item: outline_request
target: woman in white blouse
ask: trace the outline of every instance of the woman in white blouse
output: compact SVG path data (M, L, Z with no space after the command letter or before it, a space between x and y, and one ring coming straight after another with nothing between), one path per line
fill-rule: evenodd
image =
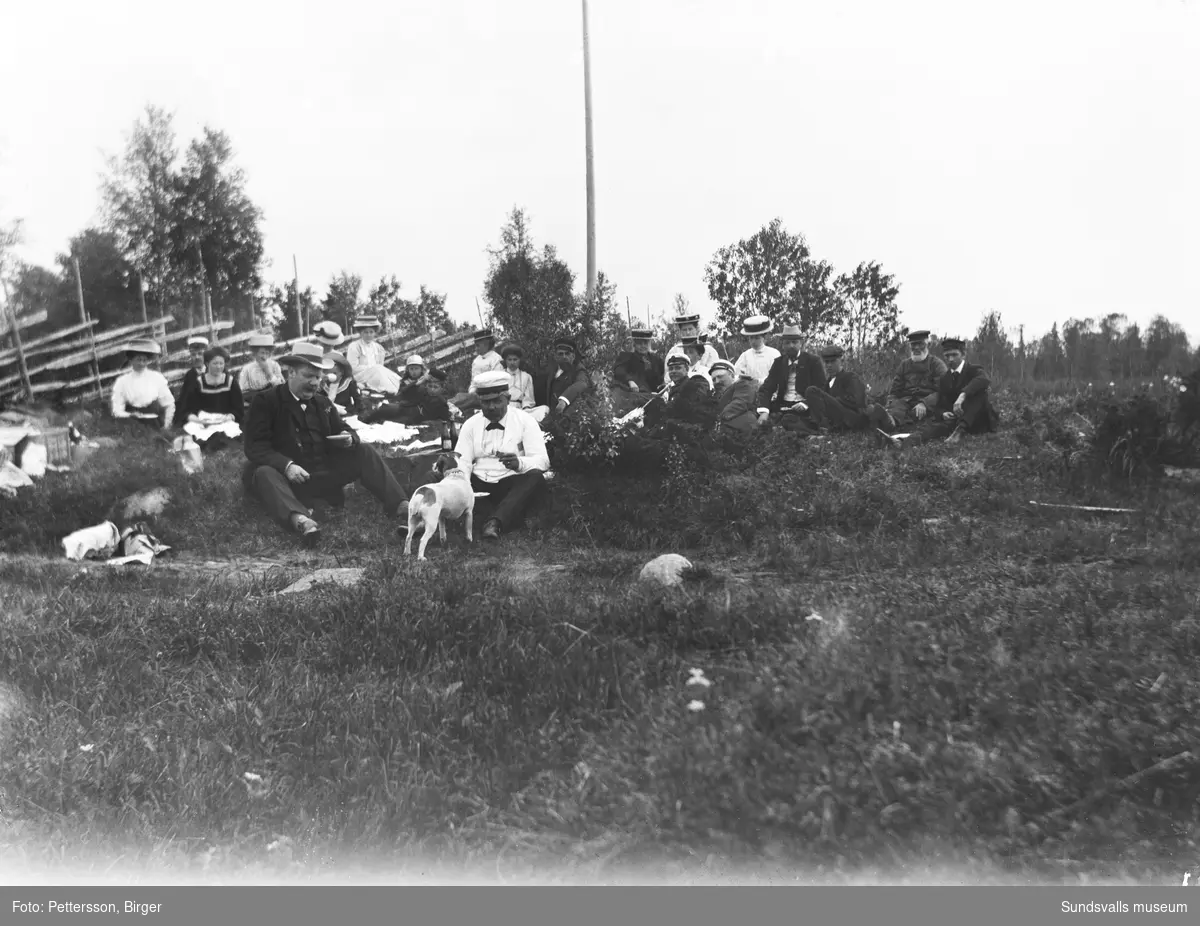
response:
M734 365L736 375L750 376L761 384L765 381L775 360L780 356L780 352L774 348L765 346L765 339L772 329L771 320L763 315L752 315L745 319L741 333L749 338L750 347L740 355Z
M520 365L523 358L523 349L518 345L510 343L503 346L500 353L505 365L505 372L509 378L509 392L512 405L527 411L532 409L535 405L533 380L531 374L521 369Z
M247 410L255 396L285 382L280 365L272 357L276 339L270 334L255 334L249 338L248 345L253 354L253 360L241 367L238 376L238 382Z
M111 406L113 417L119 419L137 419L160 427L174 418L175 401L165 377L159 372L148 368L149 362L162 354L159 345L152 340L136 340L130 342L125 351L131 369L117 377L112 389Z
M387 354L383 346L376 340L381 324L375 316L360 316L354 323L353 328L360 339L350 344L345 353L355 380L359 385L372 391L390 396L396 395L401 387L401 376L384 366Z

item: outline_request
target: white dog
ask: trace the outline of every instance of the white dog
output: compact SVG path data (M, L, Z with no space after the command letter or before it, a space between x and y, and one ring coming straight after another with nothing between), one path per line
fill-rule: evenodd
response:
M421 486L413 494L408 503L408 532L404 549L405 556L411 554L413 536L418 526L423 525L423 532L418 549L418 561L426 560L425 551L436 527L442 545L446 545L446 522L466 516L465 533L468 542L473 542L473 515L475 496L467 473L458 466L458 452L450 452L439 455L432 468L443 475L442 481Z

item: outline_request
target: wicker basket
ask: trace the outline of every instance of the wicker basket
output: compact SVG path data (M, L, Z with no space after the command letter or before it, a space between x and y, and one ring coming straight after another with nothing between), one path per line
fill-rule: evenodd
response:
M73 445L70 439L69 427L56 427L43 429L39 435L47 450L47 463L56 466L66 466L71 464Z

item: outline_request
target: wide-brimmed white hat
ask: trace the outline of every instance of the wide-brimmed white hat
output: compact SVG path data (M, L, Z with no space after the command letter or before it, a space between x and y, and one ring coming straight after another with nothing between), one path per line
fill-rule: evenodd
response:
M333 322L328 321L324 321L313 327L313 336L316 341L324 345L331 347L337 347L344 343L346 339L339 325Z
M328 371L334 368L333 363L328 360L322 348L316 344L304 342L300 342L295 344L289 354L279 358L279 364L286 365L306 364L320 371Z
M247 344L250 349L254 350L265 347L270 348L275 348L275 338L270 334L261 333L253 335L248 339Z
M747 317L744 321L741 334L745 336L766 335L770 333L772 329L772 324L770 319L764 315L753 315Z
M161 348L155 341L148 339L137 339L129 341L125 348L125 353L130 354L142 354L156 356L161 355Z

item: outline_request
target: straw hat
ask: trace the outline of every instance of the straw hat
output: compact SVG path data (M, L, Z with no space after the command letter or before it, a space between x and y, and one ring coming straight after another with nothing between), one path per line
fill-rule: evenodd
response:
M265 347L272 348L276 347L274 337L270 334L261 333L253 335L248 339L247 344L250 349L254 350Z
M313 327L313 337L319 343L329 347L337 347L344 343L346 339L339 325L329 321L324 321Z
M129 341L125 349L125 354L138 354L152 356L157 356L161 355L161 348L155 341L148 339L138 339Z
M305 364L321 371L328 371L334 368L333 363L329 362L320 346L312 343L298 342L292 349L291 353L279 358L280 365L294 365Z
M770 319L764 315L753 315L747 317L744 321L741 333L744 336L766 335L770 333L772 326Z

